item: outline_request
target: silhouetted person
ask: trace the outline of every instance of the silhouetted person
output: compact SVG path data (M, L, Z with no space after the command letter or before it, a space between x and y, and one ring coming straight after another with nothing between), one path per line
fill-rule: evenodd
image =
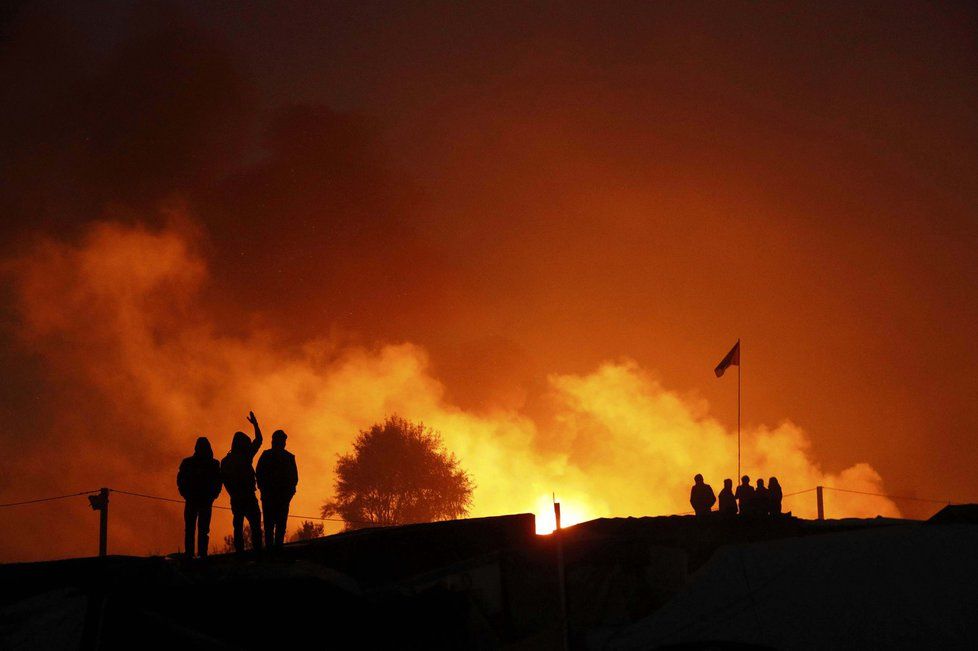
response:
M756 515L767 515L769 512L769 492L764 483L763 479L759 478L756 482L756 486L753 501L754 505L753 510Z
M272 435L271 449L264 451L260 457L256 469L257 486L261 492L262 508L264 516L266 548L280 548L284 541L290 502L295 493L298 480L297 468L294 455L285 449L287 436L283 430L276 430Z
M700 473L694 476L694 484L691 489L690 498L690 503L698 517L705 517L709 515L712 507L716 502L716 498L712 487L704 482L703 476Z
M199 557L205 558L208 552L209 532L213 501L220 495L222 485L220 465L214 457L211 445L206 437L199 437L196 442L194 454L181 462L177 476L178 491L185 500L184 518L185 524L185 552L188 558L194 558L194 548L195 530L197 530L197 552Z
M224 485L230 497L233 520L233 538L236 553L244 552L243 523L246 518L250 526L253 550L260 551L262 547L261 517L257 499L255 495L256 487L255 473L252 463L255 455L260 448L263 440L259 425L253 412L249 412L248 421L253 425L255 437L253 441L243 432L239 431L234 434L230 450L221 462L221 474Z
M718 510L721 515L725 517L732 517L737 515L738 511L737 503L732 486L732 480L728 478L724 480L724 486L718 497L719 503Z
M768 495L769 511L772 516L779 516L782 512L782 507L783 493L779 483L776 477L770 477L768 485Z
M750 484L749 476L742 476L742 483L736 488L735 497L739 506L739 513L743 516L752 514L752 510L754 494L754 489Z

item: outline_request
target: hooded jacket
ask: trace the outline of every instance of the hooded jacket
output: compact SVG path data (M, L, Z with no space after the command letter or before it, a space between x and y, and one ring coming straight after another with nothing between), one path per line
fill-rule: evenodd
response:
M194 455L186 458L181 462L177 476L177 486L180 493L188 502L212 502L220 495L222 482L219 462L214 457L211 446L207 438L201 437L196 440Z
M231 496L254 493L256 489L255 473L252 463L255 455L262 442L259 438L253 441L243 432L236 432L232 440L231 448L220 464L220 473L225 488Z

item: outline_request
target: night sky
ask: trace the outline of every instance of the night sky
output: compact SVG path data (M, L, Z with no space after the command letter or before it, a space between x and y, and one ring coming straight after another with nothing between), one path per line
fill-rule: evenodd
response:
M0 461L0 503L108 486L177 497L173 475L198 434L209 435L219 457L252 407L268 432L284 425L300 464L299 512L314 514L330 493L332 464L360 430L394 412L435 425L478 483L474 515L531 510L551 489L582 505L581 518L683 511L693 472L702 471L715 488L735 472L736 374L715 378L712 368L739 337L743 342L743 408L746 472L778 475L786 493L833 482L876 492L964 501L977 500L978 268L978 11L967 3L527 3L9 3L0 13L0 409L6 453ZM86 504L0 510L0 561L92 553L95 524ZM180 543L179 508L113 499L119 552L170 552ZM853 515L894 514L892 502L850 503ZM897 501L901 515L927 518L934 505Z

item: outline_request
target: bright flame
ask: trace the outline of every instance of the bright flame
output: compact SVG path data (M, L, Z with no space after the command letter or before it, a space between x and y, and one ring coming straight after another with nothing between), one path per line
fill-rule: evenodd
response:
M556 528L554 505L551 497L544 495L537 500L534 511L536 518L536 533L542 535L551 534ZM593 519L597 516L588 510L585 506L568 502L560 502L561 514L561 526L566 527Z

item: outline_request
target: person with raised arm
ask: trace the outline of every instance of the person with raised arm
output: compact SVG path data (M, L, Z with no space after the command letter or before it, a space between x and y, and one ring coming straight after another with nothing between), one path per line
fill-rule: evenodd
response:
M236 553L241 554L244 550L243 523L247 519L251 532L252 548L259 553L262 548L261 515L256 495L256 481L253 460L263 441L262 435L256 416L250 411L247 420L252 424L254 431L254 439L249 438L244 432L238 431L234 433L230 450L221 462L221 474L224 486L230 496L232 516L234 546Z

